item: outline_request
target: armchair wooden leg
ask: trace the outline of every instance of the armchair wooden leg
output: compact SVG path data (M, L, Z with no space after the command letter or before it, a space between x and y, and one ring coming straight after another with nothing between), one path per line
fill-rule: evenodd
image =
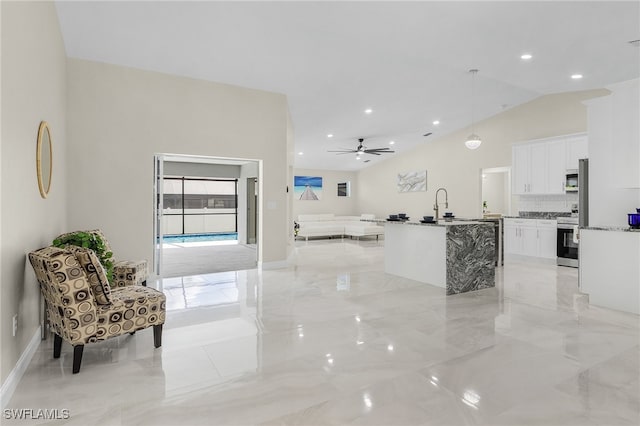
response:
M61 352L62 338L56 334L54 334L54 348L53 357L57 359L58 358L60 358Z
M85 345L76 345L78 346L74 346L73 367L73 374L75 374L79 372L81 364L84 346Z
M155 348L159 348L161 346L162 342L162 329L163 325L161 324L159 325L154 325L153 327L154 341L154 346Z

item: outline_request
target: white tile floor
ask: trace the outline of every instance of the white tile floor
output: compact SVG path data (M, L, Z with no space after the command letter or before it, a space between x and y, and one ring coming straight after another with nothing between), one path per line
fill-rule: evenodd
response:
M121 425L368 424L391 425L427 424L446 425L638 425L640 421L640 358L638 317L592 307L577 289L577 270L536 263L512 263L498 270L497 288L447 297L442 289L383 274L383 241L322 240L297 243L295 265L283 270L234 272L166 280L157 284L168 296L168 314L161 349L153 350L151 329L86 347L80 374L71 375L71 348L64 343L62 358L52 359L52 339L43 342L7 408L68 409L71 418L51 423L77 425ZM3 420L3 424L34 424L48 421Z

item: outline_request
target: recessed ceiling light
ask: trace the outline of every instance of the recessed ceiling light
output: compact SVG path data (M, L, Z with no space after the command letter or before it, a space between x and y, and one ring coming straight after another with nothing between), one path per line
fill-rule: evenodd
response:
M582 79L583 77L583 75L581 74L575 74L571 75L571 78L574 79Z
M440 121L439 120L435 120L434 122L433 120L433 125L437 125L436 126L440 124Z
M395 143L395 141L390 141L389 143L390 145L394 145Z
M335 135L331 134L327 134L328 139L329 138L331 138Z
M356 156L356 160L360 160L361 158L362 157Z
M301 156L305 153L302 152L298 152L298 155Z
M529 60L532 59L532 55L527 53L528 54L523 54L521 55L521 59L525 60Z
M367 114L370 114L374 111L371 109L366 109L364 112Z

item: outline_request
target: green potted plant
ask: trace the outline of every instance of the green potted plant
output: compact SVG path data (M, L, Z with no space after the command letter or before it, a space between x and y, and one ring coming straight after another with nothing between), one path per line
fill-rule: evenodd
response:
M112 259L113 253L107 250L106 245L102 238L96 234L80 231L65 234L62 238L56 238L53 242L54 246L62 248L67 245L72 245L92 249L96 254L105 270L107 277L111 284L113 280L114 264Z

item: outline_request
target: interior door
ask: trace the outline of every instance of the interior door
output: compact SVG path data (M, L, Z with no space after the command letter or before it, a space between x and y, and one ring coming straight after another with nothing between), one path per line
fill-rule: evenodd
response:
M163 169L164 159L164 155L154 155L154 235L153 268L154 272L157 276L161 276L162 264L163 226L162 222L163 206L163 196L164 192L163 185L163 178L164 174Z

